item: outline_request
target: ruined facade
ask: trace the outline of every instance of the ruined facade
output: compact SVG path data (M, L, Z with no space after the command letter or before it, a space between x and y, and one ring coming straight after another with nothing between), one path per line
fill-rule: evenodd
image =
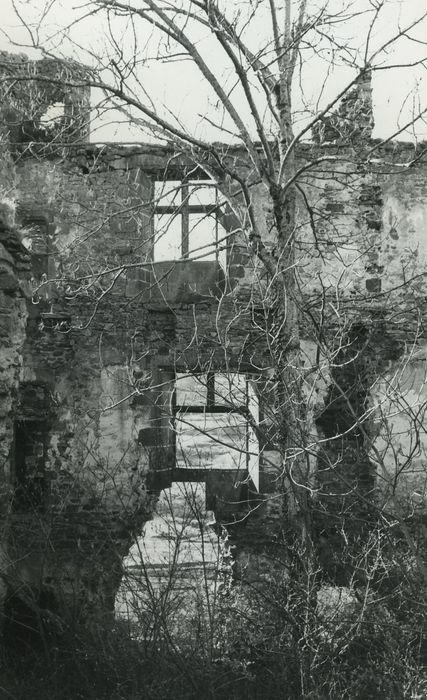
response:
M84 85L62 94L60 87L36 79L60 70L56 64L2 56L1 71L33 71L30 91L14 90L1 112L2 153L1 188L5 207L0 230L1 335L2 339L0 439L2 495L1 593L6 604L18 596L25 603L82 612L112 609L121 574L121 561L151 515L159 492L174 481L206 481L208 508L237 535L235 540L261 552L275 532L282 508L274 494L281 467L269 418L269 360L264 331L268 311L265 307L263 273L250 256L233 214L219 201L203 173L194 170L182 157L161 146L96 146L88 143L90 93ZM363 158L330 125L299 149L300 162L317 161L303 176L299 206L298 269L305 302L301 325L312 445L321 440L318 473L313 470L312 491L346 495L357 484L396 512L419 511L426 496L425 439L420 432L426 395L424 321L427 200L427 169L414 146L388 143L370 154L370 90L363 83L356 113L368 120L358 139ZM271 217L262 184L251 189L264 241L274 245ZM320 321L319 309L330 337L337 336L337 355L323 355L323 340L305 320ZM227 147L227 154L243 172L249 168L240 149ZM355 426L355 415L369 419L370 439ZM249 419L233 419L235 402L249 410ZM353 357L359 358L354 375L344 369ZM216 445L205 436L214 430L219 437ZM175 229L164 222L173 214ZM261 430L250 432L254 420ZM230 454L231 441L240 448ZM205 218L215 223L203 229Z

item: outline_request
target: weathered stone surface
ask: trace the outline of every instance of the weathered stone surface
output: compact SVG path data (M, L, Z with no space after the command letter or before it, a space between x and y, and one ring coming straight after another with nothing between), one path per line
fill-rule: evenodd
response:
M0 231L0 263L5 271L0 280L0 400L1 514L7 526L2 548L12 564L8 569L8 592L13 594L24 584L36 599L46 589L63 609L95 613L110 608L121 577L121 561L152 512L159 492L176 477L173 401L175 372L240 372L256 375L261 395L259 492L245 475L207 473L200 477L218 514L230 527L240 570L244 571L249 560L262 579L264 557L277 540L283 517L283 501L277 497L283 467L273 426L271 363L265 336L270 322L263 269L250 257L246 242L229 210L221 214L221 225L229 234L226 271L218 276L218 263L189 261L174 268L170 284L164 282L165 264L153 262L153 186L172 159L174 179L186 170L185 159L165 148L142 144L135 148L85 144L89 93L73 90L64 98L67 135L75 135L67 147L28 148L28 138L43 141L37 122L47 105L58 101L58 93L41 90L34 114L25 114L28 106L22 94L13 95L14 103L3 107L1 127L11 146L0 155L0 194L16 202L16 220L23 228L25 250L8 214ZM393 399L386 393L405 355L404 342L425 348L425 300L427 168L421 159L408 169L413 149L403 144L383 145L374 161L359 160L354 145L364 146L371 135L370 86L365 82L348 99L316 143L301 144L298 156L302 164L322 154L322 163L307 170L301 183L315 214L315 235L303 197L298 199L297 272L307 314L302 316L304 397L308 405L310 450L309 486L327 520L332 502L338 519L352 503L351 493L357 485L367 497L376 489L379 477L373 451L383 455L383 499L403 499L407 487L414 505L425 495L422 460L427 444L421 436L416 459L405 465L402 497L393 487L393 449L405 450L406 437L391 445L370 406L380 411ZM259 228L267 246L275 245L275 232L263 184L250 188ZM25 58L0 55L0 71L6 74L17 67L24 72L34 65ZM250 170L241 149L228 147L226 157L245 174ZM389 424L399 424L405 436L414 424L390 407ZM402 382L422 365L418 356L403 364ZM424 390L408 390L408 402L418 410L424 401ZM76 67L42 62L36 71L73 71ZM336 537L340 527L320 521L321 537ZM329 342L313 333L313 321L321 320ZM25 299L31 273L34 300ZM15 450L14 430L21 440L20 450ZM17 114L20 132L11 133ZM337 386L348 392L346 404Z
M23 346L25 338L26 304L21 291L17 269L17 262L23 263L24 268L27 261L27 254L21 245L16 229L11 227L11 212L5 207L4 211L5 215L0 214L0 237L4 259L7 261L7 273L0 276L0 335L2 339L0 351L0 501L0 524L3 536L0 548L0 565L2 574L8 572L9 558L7 538L12 480L11 448L14 441L14 413L16 409L16 400ZM8 589L5 577L2 575L0 579L0 606L4 603Z

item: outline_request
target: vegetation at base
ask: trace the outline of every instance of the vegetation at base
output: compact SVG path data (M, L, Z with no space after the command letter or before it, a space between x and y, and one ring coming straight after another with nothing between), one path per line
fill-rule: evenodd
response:
M244 700L284 699L421 700L427 696L427 638L423 584L409 564L404 571L389 561L387 567L376 567L376 576L348 587L326 586L319 578L319 570L299 579L299 584L276 580L268 588L247 590L235 585L226 591L214 617L186 614L186 623L173 631L167 619L159 613L156 635L147 635L138 622L118 620L114 623L75 627L59 633L46 629L29 637L6 625L1 655L0 698L18 700Z

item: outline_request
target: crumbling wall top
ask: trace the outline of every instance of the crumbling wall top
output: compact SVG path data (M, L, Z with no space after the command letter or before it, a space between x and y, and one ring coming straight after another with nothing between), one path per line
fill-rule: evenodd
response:
M38 60L30 60L24 53L13 54L0 50L0 97L1 105L0 114L1 126L6 132L11 147L30 142L70 142L81 143L88 140L90 120L90 88L87 83L89 75L89 69L74 61L45 58Z

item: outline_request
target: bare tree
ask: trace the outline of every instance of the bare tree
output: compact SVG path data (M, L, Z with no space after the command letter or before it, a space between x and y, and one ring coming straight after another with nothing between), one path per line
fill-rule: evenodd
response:
M46 21L56 4L50 2L35 20L16 9L29 34L29 44L43 53L46 68L36 78L54 91L62 86L75 91L90 87L98 101L94 112L130 124L137 139L157 140L162 146L127 144L126 153L153 159L144 202L111 194L110 204L86 216L86 231L73 245L73 254L63 253L65 272L52 274L50 283L72 300L88 297L90 309L80 327L88 327L111 294L122 292L123 280L147 274L149 281L136 287L135 303L162 291L162 284L182 263L167 258L216 262L225 267L223 288L215 291L214 335L215 351L207 345L206 328L196 316L192 334L172 369L182 378L196 376L201 393L238 417L262 452L269 485L241 517L245 521L268 502L265 528L277 546L274 555L295 583L300 617L289 624L305 664L303 687L318 656L310 652L311 618L323 581L365 592L364 612L374 580L382 580L377 545L397 532L424 576L425 572L418 538L406 513L395 507L397 484L424 448L420 435L425 401L407 402L401 386L409 356L403 345L416 346L422 336L418 323L422 310L413 312L403 338L390 331L400 320L396 308L405 294L407 311L419 304L418 268L405 258L393 284L382 287L382 264L378 253L383 204L381 182L411 172L423 160L423 146L410 146L394 155L391 139L421 126L427 106L414 102L409 114L403 110L395 128L385 139L372 139L373 120L371 78L424 68L425 57L421 34L427 15L422 11L398 15L388 2L340 3L244 2L228 6L208 0L119 2L115 0L94 0L83 5L65 27L47 28ZM197 76L212 106L211 112L195 105L202 128L188 127L177 114L172 99L163 105L148 93L149 69L171 66ZM141 344L134 337L127 398L147 396L156 389L167 396L160 406L159 429L171 415L170 397L179 390L176 378L141 373ZM87 252L105 224L124 219L138 232L136 248L124 263L107 250L92 260ZM236 444L237 422L231 437L189 415L185 401L174 408L174 431L185 443L185 426L238 455L252 451ZM65 110L38 152L34 144L39 138L27 133L17 157L74 148ZM32 75L1 58L2 85L16 100L23 92L39 121L44 109L26 87L34 82ZM238 375L249 375L263 413L250 410L248 383L243 400ZM223 249L243 256L241 281L234 279L230 262L219 259ZM102 25L104 46L91 46L84 26ZM215 219L215 235L200 235L202 219ZM395 433L395 411L404 417L404 440ZM229 378L231 389L214 381L221 368ZM186 445L181 460L199 459ZM390 362L403 358L395 375L390 375ZM386 486L380 497L377 492L378 474ZM270 518L277 517L274 537L269 533ZM248 327L246 340L236 353L236 336L240 341ZM96 153L88 169L94 173L98 165ZM362 613L350 623L358 631ZM215 186L215 199L202 199ZM281 610L290 622L288 601ZM415 47L402 55L400 46ZM318 85L310 83L311 70Z
M370 165L384 142L368 142L373 128L370 77L386 70L423 65L424 55L416 52L403 60L394 56L394 50L406 41L416 43L426 15L422 12L397 22L395 31L384 32L381 22L389 10L387 3L367 4L363 18L364 36L350 37L355 27L360 28L362 10L351 3L311 7L304 3L249 3L225 9L217 2L192 2L173 5L167 2L144 2L140 6L106 0L90 3L64 27L48 35L43 24L48 9L27 25L32 45L42 50L47 56L58 56L59 36L82 57L91 59L95 69L77 85L88 85L102 94L99 109L113 109L143 133L163 139L185 162L189 173L192 165L216 185L235 217L235 227L243 233L250 255L260 262L266 276L262 304L269 309L267 337L270 368L274 374L275 422L277 426L277 447L282 455L282 484L277 484L278 492L287 492L287 511L304 540L311 528L308 503L309 453L303 393L300 337L301 317L314 326L313 333L318 340L326 336L321 324L327 324L325 299L345 295L344 284L330 282L324 274L316 291L318 300L307 310L303 256L311 253L326 260L322 229L325 213L317 210L311 187L315 175L321 170L343 186L351 168L359 172ZM222 135L234 138L240 149L235 156L227 145L222 147L198 137L172 117L169 104L162 109L151 101L143 82L145 64L185 61L195 67L217 104L217 110L200 117ZM87 40L78 46L73 33L76 25L83 29L87 17L106 22L105 53L95 56ZM319 74L318 101L307 107L304 85L298 90L311 65ZM345 67L342 88L330 96L329 72ZM315 141L349 148L345 154L304 144L311 131ZM408 118L408 123L396 128L396 135L423 119L423 105ZM258 217L256 189L261 188L268 220ZM39 80L70 83L64 74L40 76ZM340 351L326 340L326 355L336 357ZM141 40L146 29L154 33L154 42ZM372 245L369 240L360 254L368 257ZM201 259L208 254L203 244L197 254ZM295 112L303 107L302 128ZM222 67L228 71L228 82L223 84ZM166 231L172 227L173 216L164 224ZM115 279L110 270L106 291ZM224 248L231 236L224 231ZM165 232L160 229L154 235L161 239ZM347 330L341 317L340 332ZM263 27L259 36L252 27ZM337 245L331 236L326 245ZM348 43L340 40L348 32ZM150 56L154 45L157 53Z

